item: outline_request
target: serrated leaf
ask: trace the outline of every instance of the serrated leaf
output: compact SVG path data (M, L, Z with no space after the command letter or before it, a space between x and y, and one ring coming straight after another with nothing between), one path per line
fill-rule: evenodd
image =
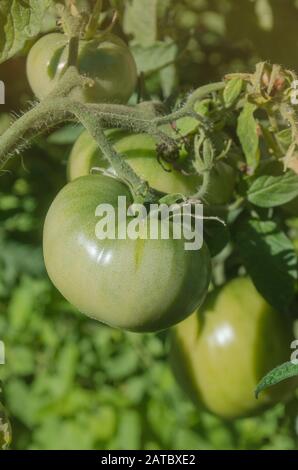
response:
M248 200L257 206L265 208L270 208L282 205L294 199L298 194L298 176L290 171L280 176L271 176L265 175L256 179L248 190Z
M132 45L131 48L133 54L136 61L138 71L146 73L153 72L169 65L174 62L178 51L177 45L172 41L168 41L166 42L157 42L152 45L144 47L138 44Z
M255 393L256 398L258 398L258 395L264 390L272 386L281 382L282 381L295 376L298 376L298 365L291 362L286 362L270 371L269 373L265 375L256 388Z
M237 132L238 136L246 158L247 163L250 169L254 170L257 166L259 161L260 156L259 145L259 138L257 130L257 123L254 117L254 113L256 109L255 105L247 102L244 106L242 111L238 119Z
M233 105L239 96L241 92L243 84L243 83L242 79L238 78L233 79L228 81L223 93L223 96L226 107L229 107Z
M295 295L295 285L297 278L297 257L293 245L291 241L284 232L280 230L276 223L272 221L263 221L252 219L246 219L239 224L236 228L236 242L244 265L248 273L251 277L257 289L261 294L273 307L282 312L287 310Z
M155 42L157 38L157 6L158 0L131 0L133 1L127 4L124 17L123 27L126 34L131 34L137 43L144 46L149 45Z
M38 35L42 28L43 24L43 20L46 12L53 4L53 0L1 0L0 5L0 63L4 62L22 50L28 40Z

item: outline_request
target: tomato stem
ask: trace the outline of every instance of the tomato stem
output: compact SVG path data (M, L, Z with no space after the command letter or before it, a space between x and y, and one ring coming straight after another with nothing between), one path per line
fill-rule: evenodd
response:
M78 36L74 36L70 38L69 43L68 57L67 64L67 68L71 66L73 66L77 68L78 59L79 43L79 38Z
M203 173L203 181L201 186L199 190L195 195L194 197L200 200L204 200L204 197L207 195L210 182L210 170L205 170Z
M115 171L118 177L122 179L130 187L133 197L139 201L141 197L144 202L150 202L157 201L160 197L160 193L153 190L148 183L138 176L128 163L124 160L122 156L115 151L106 136L99 120L94 119L94 115L90 114L88 106L78 103L73 103L72 107L74 113L90 134L96 141L101 149L103 154Z
M121 105L99 104L84 104L70 100L69 95L73 88L86 86L90 85L90 79L80 76L73 63L74 59L70 56L69 65L56 88L40 103L26 113L11 126L0 138L0 167L2 169L12 155L12 152L19 153L25 139L27 141L47 129L64 121L78 121L82 123L99 144L105 156L109 161L119 178L123 179L130 187L133 195L139 202L140 198L145 202L157 202L163 194L151 188L148 183L138 176L130 166L113 148L104 133L104 129L115 127L141 133L146 133L154 137L158 143L162 143L168 147L176 145L175 139L163 132L159 127L165 124L173 122L179 118L194 115L193 107L196 102L211 92L215 92L223 89L224 83L217 83L204 86L194 92L180 109L166 116L150 118L144 118L143 112L135 107ZM208 179L206 175L199 193L203 195L208 184ZM75 37L71 42L74 58L77 45ZM201 116L196 115L199 121Z

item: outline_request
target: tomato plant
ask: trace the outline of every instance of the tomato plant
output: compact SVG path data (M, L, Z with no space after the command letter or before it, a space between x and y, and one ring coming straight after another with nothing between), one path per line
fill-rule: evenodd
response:
M130 51L124 42L119 37L109 34L100 39L84 40L79 40L78 67L81 73L93 80L92 84L82 90L73 89L72 98L86 102L103 102L126 103L132 94L136 85L137 75L135 62ZM58 33L51 33L38 40L30 50L27 60L27 74L30 85L37 98L42 99L52 91L66 68L68 57L68 41L65 35Z
M154 331L167 328L189 315L197 305L201 304L207 292L210 278L210 261L208 249L204 244L201 250L191 251L184 250L184 240L166 239L111 239L97 240L95 232L95 211L99 203L112 204L117 210L118 196L126 196L132 204L131 195L125 186L112 178L99 175L80 177L67 185L57 196L49 210L44 226L44 254L47 270L54 284L66 298L82 312L109 325L134 331Z
M0 120L0 167L3 171L0 195L0 339L6 342L8 360L3 368L3 398L16 428L14 447L47 448L233 448L295 448L298 406L293 394L297 381L277 383L298 374L298 366L292 363L291 332L297 319L298 293L297 235L298 227L298 130L294 100L296 73L270 61L252 64L255 56L243 58L249 48L227 43L227 16L220 0L213 0L211 12L206 2L185 1L43 0L37 1L0 0L0 73L0 101L7 85L5 113ZM189 211L190 228L199 226L202 249L186 250L187 234L178 235L174 229L184 227L184 220L175 225L173 213L164 220L161 210L170 211L172 204ZM264 28L274 24L270 2L249 2L248 22L262 18ZM172 361L178 380L198 406L192 406L179 389L170 368L168 345L172 335ZM121 212L132 205L150 211L142 220L131 214L124 220ZM27 61L28 79L37 99L22 110L29 97L23 67ZM155 214L159 234L149 234L145 223ZM167 224L171 235L166 239L160 235ZM253 415L253 419L231 422L235 418ZM22 155L23 166L13 156ZM16 81L10 70L18 70ZM128 228L139 228L127 235Z
M108 136L118 153L124 155L127 161L140 176L149 182L152 187L160 191L167 193L180 193L189 196L195 193L202 183L202 177L199 175L187 175L180 169L167 162L159 163L157 157L156 144L153 138L146 134L129 134L115 129L109 132ZM96 142L87 132L83 132L74 145L68 161L68 179L72 180L80 176L88 175L92 168L102 168L113 171L100 150ZM223 161L218 161L213 169L211 173L209 186L206 195L206 202L213 205L220 205L228 203L232 197L235 185L236 177L235 171L230 165ZM180 164L183 165L184 154L181 158Z
M222 288L211 293L201 309L176 327L173 334L172 347L172 366L180 384L195 402L204 406L214 413L224 418L229 419L252 415L273 404L289 398L297 386L297 380L291 383L285 383L269 390L256 400L254 394L256 386L261 377L275 366L289 358L292 333L290 326L286 319L272 308L261 296L248 278L238 278L229 282Z

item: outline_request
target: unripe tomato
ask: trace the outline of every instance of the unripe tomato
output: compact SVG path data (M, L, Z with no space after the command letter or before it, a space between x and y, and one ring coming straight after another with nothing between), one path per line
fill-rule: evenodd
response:
M49 275L54 284L67 300L88 316L115 327L135 331L155 331L167 328L182 320L201 304L207 292L210 278L210 257L208 249L204 243L200 250L185 251L185 239L130 239L98 239L94 230L99 219L94 215L98 204L111 204L117 211L118 205L118 196L126 196L128 205L132 203L131 195L127 187L116 179L101 175L92 175L78 178L64 187L52 203L45 221L43 243L45 264ZM116 216L116 225L124 227L125 222L118 221Z
M260 379L274 367L290 359L291 331L286 318L269 306L248 278L239 278L230 282L220 289L211 293L200 310L175 327L172 339L171 363L175 374L180 384L196 404L202 405L215 414L227 419L231 419L251 415L288 397L298 384L295 380L282 383L263 392L256 401L254 391Z
M8 449L9 446L11 441L11 426L5 409L1 403L0 404L0 450L4 450Z
M201 176L188 176L177 170L170 163L163 162L163 166L170 171L165 171L159 163L157 159L155 140L150 136L146 134L128 134L118 130L111 130L108 134L110 140L113 144L116 151L125 156L128 162L135 171L140 176L148 182L150 186L162 192L169 193L181 193L187 196L194 194L203 182ZM108 169L112 171L108 163L104 158L95 140L85 131L81 135L76 142L71 153L68 164L68 179L72 180L80 176L88 175L92 167L98 167ZM234 169L229 165L223 161L219 161L211 172L210 185L207 193L206 200L209 204L216 205L226 204L231 198L234 190L236 178Z
M180 172L172 168L165 161L164 166L171 171L165 171L159 163L156 154L156 145L154 139L148 135L144 134L124 134L118 131L114 131L110 136L111 141L114 143L114 147L117 152L125 156L128 162L137 173L141 177L148 181L151 186L160 191L169 193L180 192L184 194L190 194L195 192L198 184L198 178L185 176ZM80 176L89 174L92 167L98 167L112 170L109 164L103 156L95 140L87 132L83 132L75 144L70 156L68 166L68 179L72 180Z
M102 39L80 40L79 44L78 67L81 74L93 79L94 85L83 90L78 88L74 89L71 96L75 99L85 102L95 102L126 103L132 94L136 85L137 77L136 65L130 50L122 40L113 34L107 34ZM42 99L50 93L56 85L66 67L68 56L68 41L65 35L58 33L51 33L38 40L30 50L27 60L27 74L30 85L37 98Z

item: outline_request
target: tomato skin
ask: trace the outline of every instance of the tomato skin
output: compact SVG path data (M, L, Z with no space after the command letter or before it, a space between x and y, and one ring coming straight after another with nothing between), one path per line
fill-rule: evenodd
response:
M155 140L150 136L145 134L128 134L122 131L116 130L111 130L107 134L116 151L125 156L127 161L137 173L139 175L148 182L150 186L162 192L169 193L181 193L187 196L193 195L203 182L201 176L188 176L177 170L167 163L163 161L163 166L170 171L165 171L157 160ZM85 130L77 140L72 150L68 163L68 178L70 181L80 176L88 175L92 167L99 167L113 171L102 155L98 145L90 135ZM235 185L236 178L234 169L229 165L223 161L219 161L211 172L210 185L206 198L206 202L213 205L219 205L226 204L231 199Z
M53 202L46 217L43 242L45 263L48 273L54 284L67 300L88 316L118 328L134 331L155 331L167 328L180 321L190 314L197 305L201 304L207 292L210 279L210 255L206 245L195 251L184 251L184 240L154 240L150 239L100 240L95 236L95 228L98 220L95 216L96 207L101 203L108 203L117 208L118 195L126 196L131 203L131 194L126 186L113 178L100 175L92 175L79 178L65 186Z
M226 419L232 419L252 415L267 407L287 398L298 384L297 380L282 383L263 392L257 401L254 396L254 391L260 379L277 365L289 360L291 353L291 330L285 317L273 310L260 295L248 278L239 278L230 282L218 291L211 293L200 310L175 327L172 338L171 361L174 372L181 386L195 403Z
M90 102L127 103L135 88L137 80L137 73L135 61L129 49L121 39L109 33L104 39L80 40L79 46L78 65L80 73L94 80L94 86L88 87L83 90L76 88L71 93L71 97L79 101ZM51 33L38 40L30 50L27 60L27 75L32 90L39 99L45 98L57 84L67 63L68 53L68 41L65 35L58 33Z

